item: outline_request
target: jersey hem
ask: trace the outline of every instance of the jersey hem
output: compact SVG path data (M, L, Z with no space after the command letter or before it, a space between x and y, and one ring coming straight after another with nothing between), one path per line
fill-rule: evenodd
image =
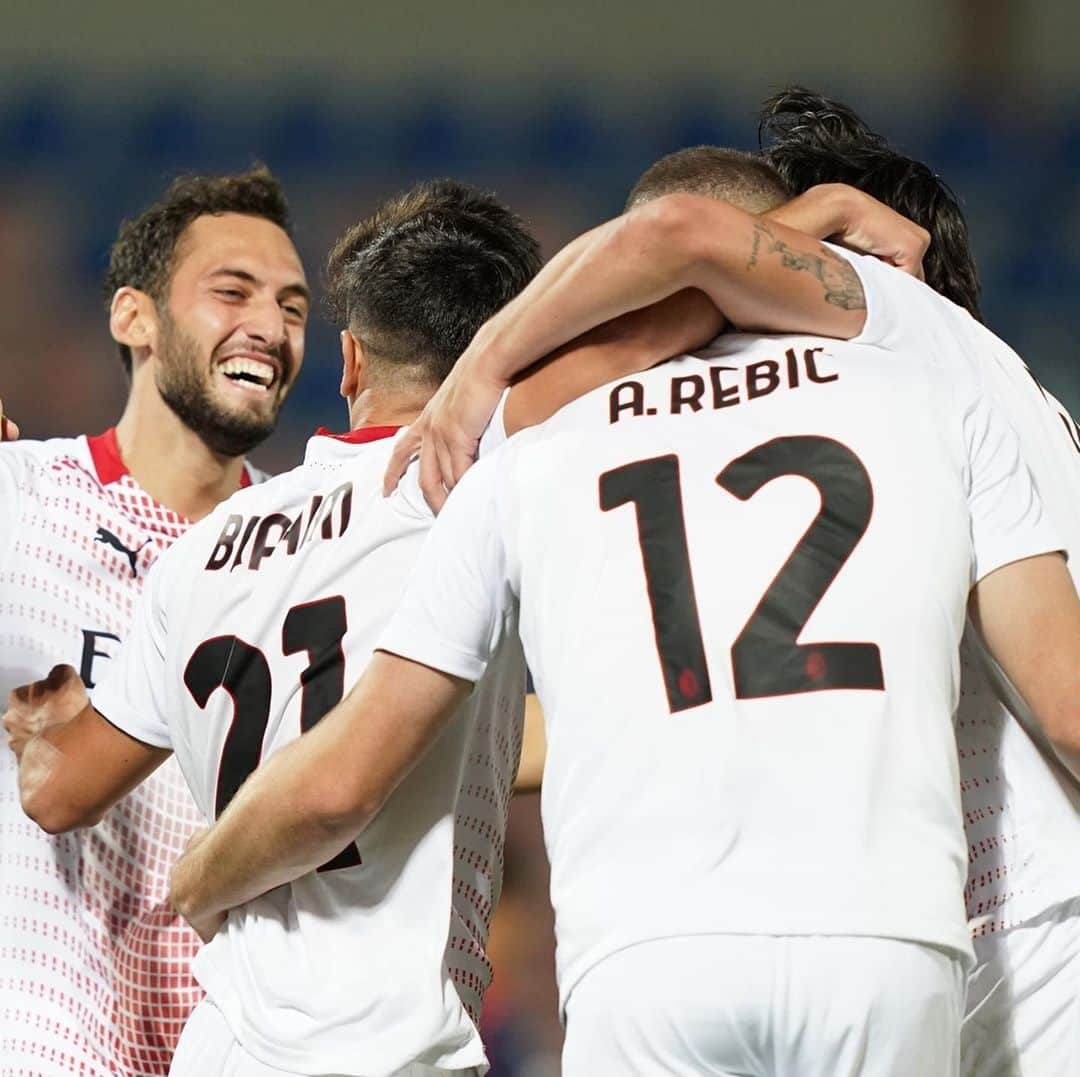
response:
M92 696L91 703L96 713L108 724L126 736L146 746L157 749L173 750L172 742L168 738L162 739L157 739L144 735L145 731L141 730L137 733L133 732L131 728L116 720L103 712L96 699Z
M993 572L1012 564L1035 557L1059 553L1067 558L1066 548L1057 538L1053 531L1049 529L1049 536L1044 543L1038 543L1034 549L1029 545L1011 546L1007 544L992 548L988 557L985 553L979 558L974 566L974 579L976 583L980 582Z
M410 631L407 641L400 639L392 629L384 633L375 648L474 683L482 678L488 662L472 654L465 653L427 637L418 637Z
M391 1077L408 1066L418 1064L429 1066L436 1070L454 1070L486 1069L488 1062L479 1034L471 1020L466 1017L474 1034L460 1047L445 1049L434 1061L420 1060L415 1054L372 1065L370 1059L356 1061L357 1050L353 1040L349 1040L343 1052L316 1051L306 1055L288 1044L273 1040L257 1030L245 1017L242 1003L229 984L220 981L213 963L205 960L199 963L197 978L207 997L220 1011L238 1044L255 1059L269 1066L280 1068L284 1065L295 1072L313 1077L329 1073L369 1077Z

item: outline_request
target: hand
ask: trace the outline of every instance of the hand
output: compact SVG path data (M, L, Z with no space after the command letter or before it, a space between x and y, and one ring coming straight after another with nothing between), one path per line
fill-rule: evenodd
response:
M505 385L479 374L470 355L478 347L475 340L458 361L451 373L425 407L420 416L399 439L390 458L384 478L384 495L389 495L397 486L413 459L419 454L420 464L419 483L425 498L435 513L439 512L449 493L477 458L480 440L497 405Z
M922 260L930 245L931 237L928 231L863 192L852 189L849 194L848 218L845 226L836 238L843 245L857 252L872 255L920 279L924 279Z
M7 418L4 413L2 400L0 400L0 442L13 441L19 439L20 433L19 428L11 419Z
M920 279L924 279L922 260L932 240L929 232L865 193L843 184L825 184L813 188L765 216L821 239L829 238L859 253L872 255Z
M194 832L188 840L183 854L174 865L170 874L170 901L176 910L199 936L203 943L209 942L216 934L227 918L227 913L223 911L208 913L200 913L192 908L186 897L191 891L193 882L198 872L197 861L192 855L210 833L210 828L204 828Z
M63 724L72 719L89 704L89 697L77 671L69 665L56 665L44 679L15 689L9 694L6 711L1 719L8 736L8 744L20 761L26 744L31 738L52 727Z

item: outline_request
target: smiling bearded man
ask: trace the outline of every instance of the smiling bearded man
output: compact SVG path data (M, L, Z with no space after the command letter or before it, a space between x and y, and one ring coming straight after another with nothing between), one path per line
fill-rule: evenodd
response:
M0 445L0 609L0 696L63 661L74 665L91 688L127 633L138 593L149 568L175 539L232 493L258 479L242 456L268 436L302 363L309 298L303 269L289 234L288 208L278 182L262 168L235 176L181 178L158 203L119 230L105 284L111 332L132 383L123 415L115 427L98 436ZM167 871L201 820L177 767L169 764L88 832L52 838L28 822L20 809L15 756L0 750L0 1055L6 1075L79 1074L96 1077L167 1074L177 1037L201 992L188 970L198 939L173 913L166 899Z

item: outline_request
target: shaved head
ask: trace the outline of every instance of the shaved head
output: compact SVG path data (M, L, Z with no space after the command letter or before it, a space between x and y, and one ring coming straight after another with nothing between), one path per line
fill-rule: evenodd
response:
M627 210L663 196L676 193L698 194L727 202L749 213L763 213L789 200L790 196L778 172L762 157L741 151L708 146L699 146L678 151L662 158L645 171L630 192L626 205Z

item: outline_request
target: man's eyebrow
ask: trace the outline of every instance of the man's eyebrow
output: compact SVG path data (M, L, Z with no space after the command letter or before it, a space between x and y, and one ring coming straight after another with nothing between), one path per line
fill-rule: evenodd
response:
M249 271L231 267L222 267L212 272L209 276L214 277L228 276L236 278L250 284L255 285L260 283L257 277ZM310 304L311 298L309 289L304 283L299 282L285 286L278 294L298 295Z
M288 285L281 289L280 294L289 295L295 295L301 297L310 305L311 299L310 291L305 284L299 282Z
M258 277L248 271L237 268L223 267L213 271L210 275L211 277L228 276L237 278L251 284L259 284Z

